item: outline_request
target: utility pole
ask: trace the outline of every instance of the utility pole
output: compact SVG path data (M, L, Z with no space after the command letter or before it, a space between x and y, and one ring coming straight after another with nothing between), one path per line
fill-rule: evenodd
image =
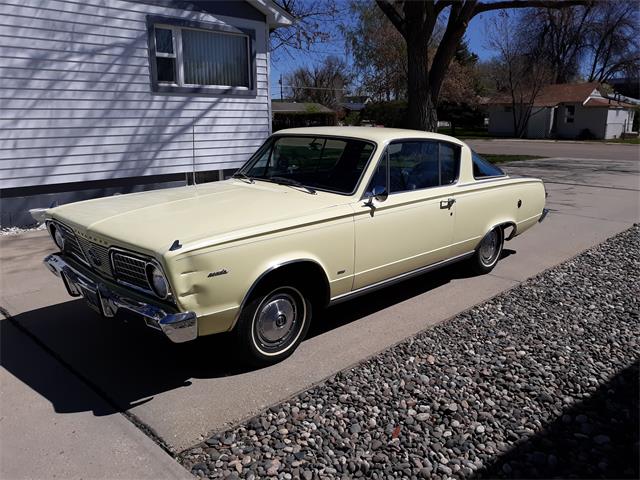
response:
M283 98L283 83L282 74L280 74L279 85L280 83L280 99L282 102Z

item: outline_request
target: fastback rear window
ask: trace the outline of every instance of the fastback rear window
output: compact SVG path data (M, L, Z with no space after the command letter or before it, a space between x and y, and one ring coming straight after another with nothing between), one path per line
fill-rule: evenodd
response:
M485 178L494 177L505 176L505 172L498 167L488 161L475 152L472 152L473 172L474 178L478 179Z

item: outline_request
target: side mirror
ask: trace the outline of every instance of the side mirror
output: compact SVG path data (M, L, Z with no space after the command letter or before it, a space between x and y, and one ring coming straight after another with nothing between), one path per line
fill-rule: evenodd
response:
M388 197L388 192L385 186L375 186L373 190L372 195L376 200L380 202L384 202Z

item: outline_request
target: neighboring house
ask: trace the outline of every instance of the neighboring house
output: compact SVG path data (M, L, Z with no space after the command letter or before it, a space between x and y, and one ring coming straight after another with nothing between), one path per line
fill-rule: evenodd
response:
M287 102L275 100L272 101L273 131L277 131L285 128L336 125L337 121L337 115L335 111L318 103L304 102Z
M27 0L17 1L0 0L0 95L0 183L1 221L2 226L29 223L27 209L92 197L183 184L193 171L213 172L240 167L269 134L271 129L268 38L270 29L290 25L293 19L270 0L223 1L173 0Z
M358 112L363 111L367 104L371 103L371 98L367 96L345 96L342 103L340 103L340 106L344 112L345 116L352 112Z
M613 139L632 133L633 118L635 113L633 104L603 96L600 92L598 83L583 83L581 84L557 84L544 87L535 98L527 128L525 138L559 138L563 139L580 138ZM490 99L488 103L489 123L488 128L489 134L499 136L514 136L513 107L509 94Z

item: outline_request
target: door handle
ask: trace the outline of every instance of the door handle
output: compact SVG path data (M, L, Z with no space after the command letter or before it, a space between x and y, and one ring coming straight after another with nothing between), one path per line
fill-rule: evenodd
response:
M450 209L456 201L454 198L449 198L446 200L441 200L440 203L440 208L443 209Z

